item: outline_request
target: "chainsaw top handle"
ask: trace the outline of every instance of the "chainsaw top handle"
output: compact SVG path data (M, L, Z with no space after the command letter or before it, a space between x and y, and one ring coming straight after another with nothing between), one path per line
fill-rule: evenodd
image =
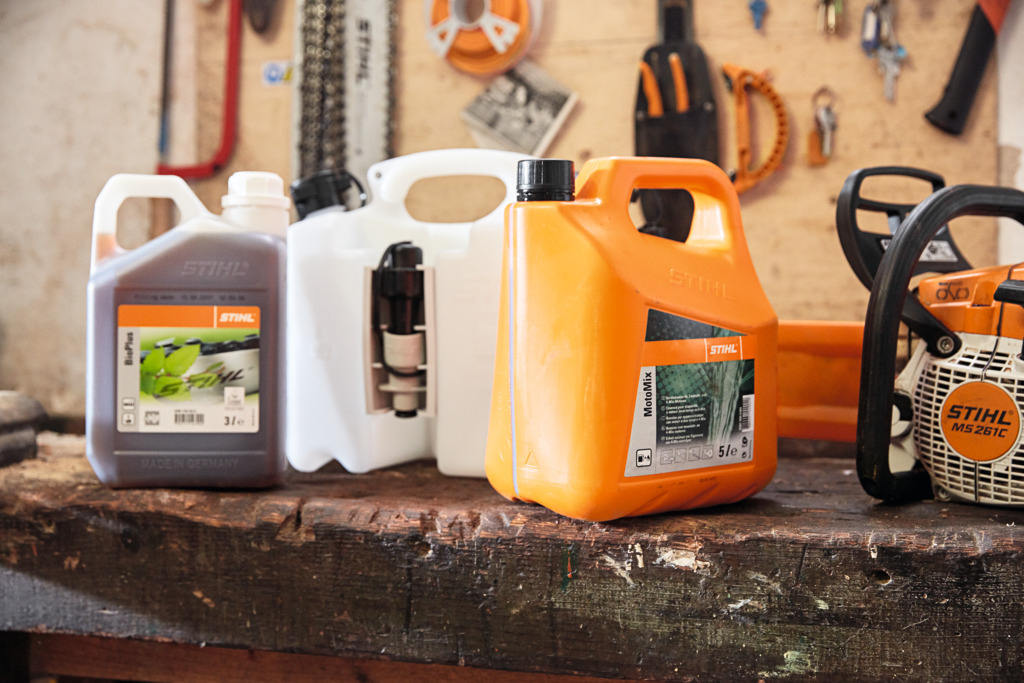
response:
M896 370L896 354L899 332L898 322L913 274L923 252L941 228L955 218L968 215L1010 217L1024 224L1024 192L1008 188L968 185L959 185L939 190L920 203L906 218L881 260L869 300L864 331L856 446L857 470L862 486L869 495L895 504L931 497L930 479L920 466L906 472L892 472L889 462L889 450ZM949 343L960 344L955 336L947 343L939 339L936 344L940 352L948 349Z

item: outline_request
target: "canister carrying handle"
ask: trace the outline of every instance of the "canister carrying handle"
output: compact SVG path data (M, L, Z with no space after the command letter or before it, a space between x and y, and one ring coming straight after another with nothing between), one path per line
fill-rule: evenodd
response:
M689 236L683 245L704 245L718 243L731 251L745 246L742 235L740 209L736 190L726 174L717 166L705 160L650 157L613 157L584 165L577 182L577 200L600 200L626 213L634 189L667 190L688 190L694 198L694 217ZM633 226L631 221L614 221L619 224ZM714 220L703 220L707 217L714 216Z
M181 177L169 175L118 174L111 177L103 187L97 198L94 209L91 268L95 268L106 256L100 254L98 247L101 236L110 235L113 239L108 241L115 249L115 253L125 250L116 241L118 211L123 203L130 198L164 198L172 200L177 206L182 223L207 213L206 208Z
M405 200L411 188L417 181L429 178L452 176L478 176L495 177L504 184L506 193L503 201L488 216L503 209L504 205L514 200L516 192L517 164L521 159L531 158L527 155L503 151L466 148L421 152L379 162L370 167L367 179L373 203L383 204L413 220L405 206Z
M1009 188L968 185L958 185L939 190L924 200L908 215L881 260L869 299L864 330L856 445L857 472L862 485L869 495L890 502L906 502L931 497L930 481L926 472L918 466L907 472L893 472L888 461L894 399L893 395L900 316L914 270L925 248L941 228L955 218L968 215L1010 217L1024 224L1024 192Z

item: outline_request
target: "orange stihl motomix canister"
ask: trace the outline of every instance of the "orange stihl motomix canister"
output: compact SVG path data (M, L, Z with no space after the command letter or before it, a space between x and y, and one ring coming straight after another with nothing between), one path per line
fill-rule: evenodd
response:
M754 494L766 485L776 470L777 319L757 279L743 235L737 194L725 173L707 161L664 158L604 158L586 162L574 186L572 161L527 159L518 165L518 200L507 209L497 358L486 458L486 474L497 491L508 498L537 503L567 516L596 521L734 502ZM686 189L694 197L694 219L685 243L638 232L627 210L634 189Z

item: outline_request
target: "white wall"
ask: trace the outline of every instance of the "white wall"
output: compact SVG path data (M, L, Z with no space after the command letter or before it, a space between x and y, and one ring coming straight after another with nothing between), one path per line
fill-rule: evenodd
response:
M39 398L52 414L80 414L84 411L85 307L93 201L107 178L117 172L152 172L156 165L164 19L164 2L131 0L0 0L0 155L0 389L16 389Z

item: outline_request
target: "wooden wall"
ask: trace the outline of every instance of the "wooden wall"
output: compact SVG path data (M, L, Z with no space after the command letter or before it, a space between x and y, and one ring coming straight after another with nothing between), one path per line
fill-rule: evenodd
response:
M943 174L949 184L997 182L995 64L989 66L964 135L956 138L927 124L922 114L937 102L963 37L973 3L969 0L899 0L896 34L910 55L897 82L895 103L884 99L881 73L859 46L860 21L866 0L848 0L839 35L820 36L813 2L773 0L762 31L755 31L745 2L700 1L695 4L696 36L716 72L724 61L771 73L774 86L785 101L791 124L791 139L782 170L741 197L745 231L760 278L781 318L861 320L868 296L847 267L835 234L835 198L850 171L865 166L899 164L923 167ZM633 113L639 58L657 36L656 0L546 0L541 25L528 57L579 94L579 103L546 156L572 158L578 166L591 157L633 154ZM417 0L398 0L396 154L474 145L458 114L490 81L457 71L432 52L427 44L424 5ZM290 88L260 86L257 71L267 59L287 59L292 52L294 0L285 0L270 35L260 38L247 29L243 46L243 82L239 147L229 170L198 186L209 204L216 206L230 170L267 169L290 178ZM813 125L812 95L823 84L835 91L838 122L833 159L827 166L812 168L807 163L806 138ZM995 224L987 218L955 222L954 232L976 264L994 262ZM721 79L716 81L724 166L735 167L734 104ZM211 31L225 11L217 2L198 19L209 35L200 52L201 65L218 74L222 48L220 28ZM410 205L433 202L439 215L449 206L465 202L465 192L433 186L431 192L410 198ZM767 145L773 134L767 108L754 96L755 144ZM215 145L216 117L200 117L208 145ZM219 90L217 77L204 80ZM199 100L217 100L215 93Z
M16 389L38 398L52 414L81 415L84 410L85 289L93 202L106 178L117 172L149 173L155 168L161 70L161 3L141 14L118 3L89 1L78 13L50 0L26 12L0 8L12 40L0 41L0 62L6 67L4 121L7 132L0 161L0 205L5 208L0 237L0 389ZM884 164L916 165L944 173L949 183L993 183L997 180L996 65L989 65L967 132L955 139L926 125L922 114L936 102L953 63L973 5L970 0L899 0L898 35L911 54L898 81L896 103L883 100L881 76L858 46L859 18L867 0L847 0L844 33L830 38L817 35L814 0L773 0L762 34L754 30L744 1L696 0L696 35L716 69L726 60L771 73L791 116L793 139L782 171L741 198L746 234L762 281L781 318L861 319L868 296L845 264L834 233L835 198L845 176L856 167ZM656 39L656 0L545 0L542 24L528 57L579 94L580 101L548 154L581 162L591 157L633 153L632 116L639 58ZM473 145L458 113L490 82L455 71L428 48L423 0L398 0L396 153ZM230 165L213 178L193 184L207 205L216 212L231 171L272 169L291 181L291 87L262 85L260 75L265 62L292 58L295 0L277 0L278 14L268 34L257 35L246 25L242 43L242 75L238 143ZM218 144L227 0L178 0L178 73L194 73L191 83L178 84L171 160L179 164L209 158ZM803 143L812 123L811 94L825 83L839 94L835 157L826 168L807 167ZM495 201L492 191L469 206L465 193L443 186L413 193L408 204L421 215L438 217L477 211ZM971 233L967 250L978 265L994 260L992 221L977 219L953 231ZM733 165L732 103L719 82L718 98L725 165ZM146 237L145 221L140 229L127 231L134 244Z

